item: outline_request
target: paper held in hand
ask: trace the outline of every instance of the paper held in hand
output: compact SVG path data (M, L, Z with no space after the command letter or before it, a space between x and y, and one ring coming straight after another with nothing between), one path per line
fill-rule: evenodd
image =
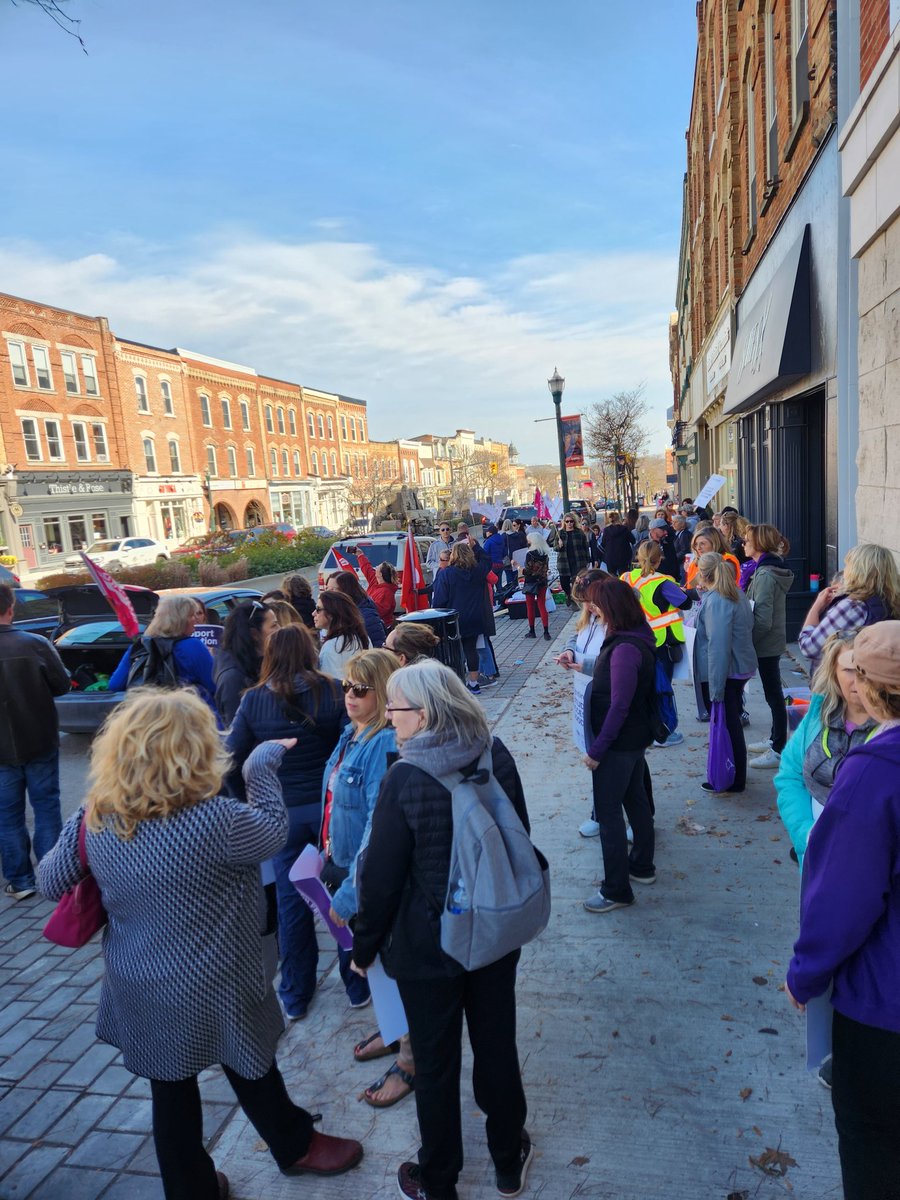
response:
M726 482L725 477L717 474L713 474L709 478L695 498L694 503L695 507L705 507L709 502L718 492Z

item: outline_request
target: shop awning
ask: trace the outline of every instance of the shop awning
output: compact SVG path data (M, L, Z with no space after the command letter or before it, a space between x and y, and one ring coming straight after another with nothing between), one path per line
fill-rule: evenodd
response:
M810 227L807 223L802 235L788 252L762 297L741 321L737 333L723 412L729 415L747 412L761 403L767 397L809 374L811 367L811 332Z

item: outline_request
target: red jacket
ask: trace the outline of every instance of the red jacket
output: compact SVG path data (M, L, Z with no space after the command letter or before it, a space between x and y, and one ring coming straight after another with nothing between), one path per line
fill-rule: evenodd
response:
M358 550L356 556L360 568L367 582L367 592L377 609L379 615L386 626L393 625L395 620L396 587L385 582L379 572L375 570L362 551Z

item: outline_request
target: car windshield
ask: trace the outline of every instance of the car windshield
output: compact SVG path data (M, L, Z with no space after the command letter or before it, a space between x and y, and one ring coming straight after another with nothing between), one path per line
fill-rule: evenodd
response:
M402 542L393 541L367 543L361 542L351 544L357 545L366 558L373 566L377 566L386 561L393 565L397 563L398 545L402 546ZM356 556L348 551L345 546L338 546L339 551L348 559L354 567L358 566ZM339 569L333 553L329 553L328 570L335 570Z
M81 645L95 645L109 643L118 643L124 647L128 645L130 641L121 625L117 622L92 622L72 628L57 638L55 644L62 647ZM146 623L142 623L143 630Z
M120 540L105 540L92 543L85 553L91 554L109 552L118 550L121 544Z

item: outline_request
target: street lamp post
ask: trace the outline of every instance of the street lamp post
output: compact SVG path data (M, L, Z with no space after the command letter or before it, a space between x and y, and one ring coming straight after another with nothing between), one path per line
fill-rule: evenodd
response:
M565 448L561 415L561 404L565 383L564 377L560 376L556 367L553 374L548 381L548 385L554 404L558 443L558 447L563 505L563 513L569 511L569 498Z
M209 505L209 531L212 532L215 530L215 517L213 501L211 489L211 475L209 469L207 468L204 475L205 483L204 489Z

